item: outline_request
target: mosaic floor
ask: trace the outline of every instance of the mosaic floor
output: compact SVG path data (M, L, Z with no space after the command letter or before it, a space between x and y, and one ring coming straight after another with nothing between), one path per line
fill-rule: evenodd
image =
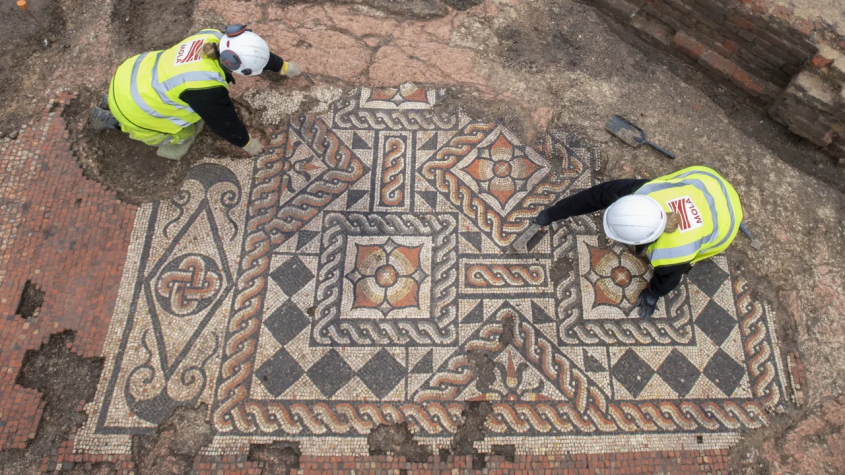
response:
M256 160L208 161L192 168L181 192L174 198L139 208L120 291L104 351L107 360L96 399L86 406L89 421L77 436L75 450L87 453L127 453L132 434L150 433L180 405L207 404L216 435L208 453L245 453L250 443L279 439L299 441L303 454L368 454L366 436L377 424L407 422L419 443L447 447L463 421L461 414L469 401L490 401L493 409L480 450L499 444L515 444L519 453L597 452L725 448L745 429L759 427L786 402L768 305L752 299L747 284L723 256L699 264L661 304L653 320L638 320L633 305L650 276L648 264L604 238L596 215L559 222L530 242L528 254L507 253L508 246L538 211L559 198L593 185L598 156L573 133L555 132L545 137L540 150L522 145L517 136L500 124L473 120L461 112L435 107L444 92L405 85L396 89L359 89L319 117L294 117Z

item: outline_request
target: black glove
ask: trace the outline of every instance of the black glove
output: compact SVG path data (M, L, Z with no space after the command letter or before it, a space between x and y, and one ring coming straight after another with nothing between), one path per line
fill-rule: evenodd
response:
M533 223L542 226L547 226L551 224L552 220L549 215L547 210L543 210L534 218Z
M647 319L652 317L656 309L658 298L651 293L647 288L640 293L636 305L639 309L639 317L642 319Z

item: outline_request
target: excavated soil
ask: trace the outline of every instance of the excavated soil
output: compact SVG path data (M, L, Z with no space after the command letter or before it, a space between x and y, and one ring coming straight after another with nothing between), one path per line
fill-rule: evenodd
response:
M281 441L276 441L271 444L262 445L256 444L251 445L249 450L247 460L257 462L263 465L264 473L271 474L286 474L295 469L299 469L300 464L299 460L301 452L297 443Z
M99 377L103 367L103 358L83 358L68 348L76 337L73 331L65 332L51 335L48 342L36 350L27 350L16 383L26 388L31 388L40 392L46 402L45 408L34 439L27 445L26 449L13 449L0 451L0 471L5 475L20 475L38 473L42 459L54 453L58 446L67 439L70 434L84 423L86 416L76 410L82 400L87 402L93 399ZM66 469L71 469L74 464L66 464Z
M430 449L419 444L414 438L406 423L391 425L380 425L375 428L369 433L367 438L370 455L379 455L394 454L400 456L404 456L408 462L417 463L422 463L426 461L430 454Z
M193 15L196 0L173 0L165 2L151 1L116 0L113 4L111 14L112 25L119 34L121 41L139 53L154 50L165 49L180 41L190 34L190 22L184 20Z
M3 59L3 67L0 67L0 101L3 105L3 112L0 116L0 133L8 135L18 131L21 125L28 121L33 111L33 94L48 77L47 70L42 71L32 65L52 61L63 48L63 44L55 42L61 39L65 28L65 21L62 8L58 2L53 0L34 0L27 2L27 11L21 10L14 1L9 0L0 3L0 15L8 22L4 28L0 28L0 55ZM44 39L49 35L50 45L45 47Z
M172 161L156 155L156 148L148 146L141 142L129 139L128 135L117 130L95 131L87 127L87 118L99 95L91 91L85 91L64 110L63 116L68 122L68 128L71 133L74 152L87 177L99 181L118 193L119 199L135 204L157 199L165 199L175 194L193 163L207 157L246 157L245 152L219 138L207 129L203 130L188 154L179 161ZM244 108L236 104L241 110L242 117L248 113Z

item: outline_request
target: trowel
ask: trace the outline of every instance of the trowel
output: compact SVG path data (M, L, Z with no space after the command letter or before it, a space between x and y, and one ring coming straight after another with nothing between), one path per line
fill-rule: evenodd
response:
M532 238L536 236L541 231L543 227L538 224L531 222L526 230L516 238L507 250L507 254L517 254L515 253L523 254L528 252L528 244Z
M676 156L671 152L651 142L647 139L643 130L629 122L627 119L617 115L613 115L606 125L606 129L612 134L620 139L627 144L635 148L644 143L652 147L672 159Z
M751 241L751 246L756 250L761 250L762 246L760 242L755 238L754 238L750 232L742 222L739 228Z

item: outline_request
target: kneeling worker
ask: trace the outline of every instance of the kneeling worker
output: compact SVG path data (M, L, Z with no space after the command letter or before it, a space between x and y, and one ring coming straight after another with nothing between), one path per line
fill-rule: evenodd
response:
M91 112L90 123L97 131L112 128L128 133L131 138L158 147L158 155L176 161L186 154L205 123L218 135L252 155L263 152L263 145L256 139L250 137L229 96L229 83L234 81L232 73L255 77L267 69L288 77L297 77L301 73L296 63L283 61L279 56L271 53L265 40L242 25L230 25L222 32L215 30L203 30L167 50L144 53L128 59L120 65L111 81L108 96Z
M642 291L637 301L640 318L650 318L655 311L658 299L667 294L679 284L685 272L695 263L724 251L735 238L743 217L739 196L732 186L714 170L700 166L694 166L650 181L633 179L616 180L600 184L559 201L535 217L535 224L546 226L555 221L606 209L603 220L604 231L610 239L635 246L638 254L645 248L654 271L648 287Z

